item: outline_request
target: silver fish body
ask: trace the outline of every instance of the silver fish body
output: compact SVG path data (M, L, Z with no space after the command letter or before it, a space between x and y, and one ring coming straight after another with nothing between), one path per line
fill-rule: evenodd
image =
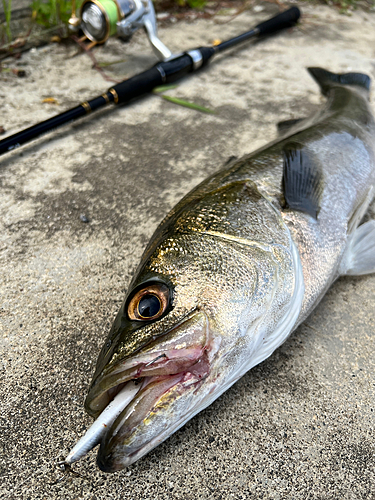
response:
M116 471L134 462L160 443L218 397L248 370L268 357L309 314L339 274L374 272L375 259L368 247L375 243L375 227L370 223L363 229L357 227L373 197L375 178L375 124L367 101L369 80L365 75L335 75L319 69L310 70L328 97L327 105L313 117L296 123L278 140L247 156L233 162L206 180L180 201L158 228L146 249L127 295L99 357L96 372L85 404L88 412L96 418L131 379L139 383L139 390L103 435L98 456L98 466L105 471Z

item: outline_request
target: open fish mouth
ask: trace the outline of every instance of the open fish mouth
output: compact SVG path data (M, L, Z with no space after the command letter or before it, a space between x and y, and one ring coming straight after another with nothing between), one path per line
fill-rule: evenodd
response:
M199 312L170 331L164 336L150 343L138 354L124 360L111 367L110 371L95 381L86 399L85 406L89 414L96 418L130 380L136 380L143 388L153 382L151 379L174 375L187 372L191 369L201 371L206 364L207 352L209 348L208 327L208 321L206 316L203 312Z
M86 401L86 408L89 413L97 418L92 427L99 428L82 453L66 461L72 463L100 442L98 465L104 472L113 472L131 464L185 423L185 415L190 413L189 408L193 405L191 396L197 391L210 372L211 363L215 353L209 338L209 326L207 316L202 312L198 312L192 317L146 347L138 354L113 366L110 371L97 381L88 394ZM105 416L110 412L110 417Z
M186 411L190 405L182 404L185 410L181 412L181 401L191 397L208 376L210 365L205 351L200 358L193 361L190 367L186 367L177 373L166 375L156 375L133 380L131 383L136 383L139 379L140 389L128 405L124 408L104 435L100 445L97 462L102 471L111 472L121 469L137 460L164 439L173 431L184 423L183 419L186 415Z

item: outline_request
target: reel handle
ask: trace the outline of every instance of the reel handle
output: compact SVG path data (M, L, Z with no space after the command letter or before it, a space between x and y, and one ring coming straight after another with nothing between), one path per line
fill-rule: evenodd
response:
M258 31L258 35L267 35L286 28L292 27L299 19L301 14L300 10L296 7L293 7L260 24L254 28Z

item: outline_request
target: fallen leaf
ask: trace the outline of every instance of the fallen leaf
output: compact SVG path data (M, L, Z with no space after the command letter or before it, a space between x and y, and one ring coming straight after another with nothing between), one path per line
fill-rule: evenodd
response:
M48 97L44 99L43 98L42 103L47 103L52 104L59 105L59 103L56 98L50 97Z
M61 37L60 37L57 35L53 36L52 36L50 40L53 43L60 43L61 41Z
M215 46L216 46L222 43L223 42L219 39L215 39L214 41L213 39L212 45Z
M0 135L5 133L6 131L3 126L0 126Z

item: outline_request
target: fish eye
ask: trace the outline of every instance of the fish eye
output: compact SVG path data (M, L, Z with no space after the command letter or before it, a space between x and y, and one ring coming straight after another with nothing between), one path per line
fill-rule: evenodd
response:
M169 303L169 290L167 286L162 284L151 284L137 291L131 299L128 305L127 310L128 316L130 320L147 321L154 320L159 318L163 315L167 308Z

